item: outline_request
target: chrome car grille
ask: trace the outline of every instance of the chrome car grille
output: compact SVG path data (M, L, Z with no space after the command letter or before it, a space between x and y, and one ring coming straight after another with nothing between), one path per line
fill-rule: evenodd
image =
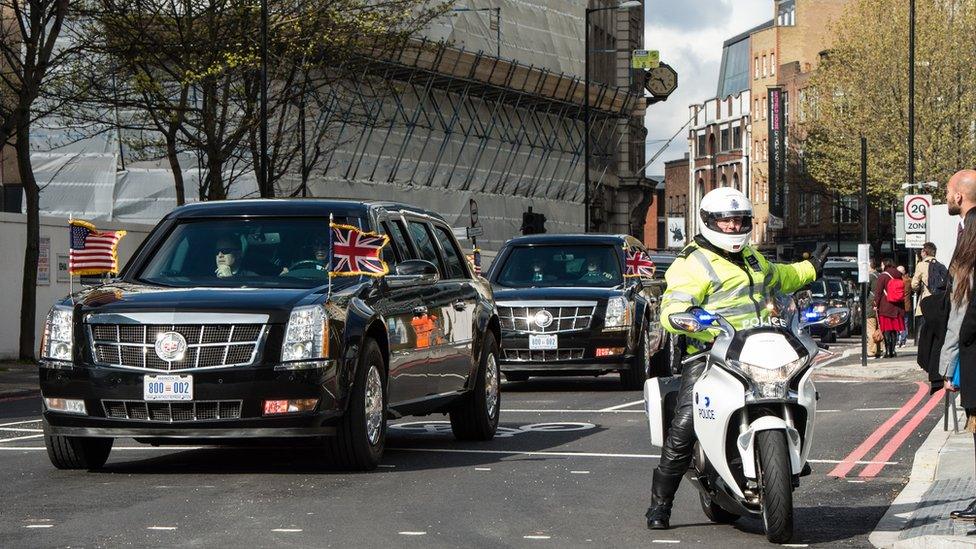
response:
M566 349L544 350L516 349L504 349L505 360L509 361L528 362L545 362L582 359L584 355L584 349L580 348L570 348Z
M265 324L173 324L169 325L153 324L90 324L89 333L95 364L158 371L177 371L207 368L251 365L255 361L259 344L266 328ZM154 349L157 336L170 331L179 333L188 343L182 360L166 361L159 357Z
M242 400L171 402L124 401L120 400L103 400L102 404L106 418L136 420L158 422L176 422L231 419L239 419L241 416Z
M555 333L589 329L596 303L587 302L585 303L558 303L550 304L514 303L498 306L500 326L502 330L527 333ZM540 326L536 321L536 315L542 311L547 312L551 317L551 323L545 326Z

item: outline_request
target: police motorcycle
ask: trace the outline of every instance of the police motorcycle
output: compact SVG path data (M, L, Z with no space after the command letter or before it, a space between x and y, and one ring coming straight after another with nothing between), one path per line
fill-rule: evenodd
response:
M824 355L809 333L809 328L816 325L835 326L845 323L850 312L845 309L829 309L822 315L801 314L793 297L780 294L767 299L765 314L748 325L735 329L721 316L702 311L672 314L668 317L673 327L686 332L718 332L711 348L684 358L682 365L705 359L708 363L693 388L694 427L697 440L687 477L699 491L702 509L711 522L730 523L745 515L762 516L768 541L786 544L793 536L792 490L799 486L799 478L811 473L807 460L812 443L818 395L811 377L816 362ZM652 445L662 447L673 417L681 376L647 379L644 389L645 405Z

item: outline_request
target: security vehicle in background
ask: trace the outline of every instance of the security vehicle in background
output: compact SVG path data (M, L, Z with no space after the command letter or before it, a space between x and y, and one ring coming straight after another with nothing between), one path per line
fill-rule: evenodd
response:
M83 291L56 304L46 319L40 367L45 442L51 462L58 468L101 468L118 436L157 444L190 439L211 443L240 438L321 437L323 457L349 468L372 469L383 454L387 420L405 415L448 414L457 439L491 440L498 424L500 404L498 346L502 334L489 286L473 276L450 227L435 213L399 204L330 200L247 200L200 203L175 209L154 228L115 281ZM329 279L329 269L315 254L329 234L330 214L336 222L389 236L389 244L381 253L391 272L377 279L360 275ZM216 276L215 255L234 258L229 276ZM337 253L356 254L353 242L330 242Z
M664 280L667 269L673 264L677 257L676 253L657 251L649 251L650 258L655 265L654 279Z
M509 381L521 381L538 375L598 375L620 371L622 384L627 388L640 389L648 376L669 375L666 353L658 353L665 341L659 318L659 302L664 282L650 277L625 277L627 255L646 251L640 241L628 235L583 234L579 235L531 235L510 240L502 247L487 276L494 290L502 333L501 369Z
M718 335L709 349L685 358L685 365L701 359L708 363L693 387L695 445L692 464L686 475L699 491L702 510L715 523L731 523L746 515L761 517L769 540L775 543L787 543L793 535L793 489L799 486L800 478L811 473L807 462L813 442L818 394L811 377L815 358L820 350L806 330L814 324L836 325L846 320L846 310L831 309L811 323L806 315L801 313L792 297L777 294L767 301L763 320L748 328L736 330L723 317L703 311L671 314L669 320L675 328L686 332L717 331ZM647 380L644 387L646 409L652 444L662 448L673 417L681 378L674 376Z
M860 330L860 296L852 292L850 283L846 280L834 277L824 277L812 282L808 289L803 291L802 302L802 310L817 315L824 315L828 309L843 309L848 312L847 321L835 327L828 327L820 323L810 327L810 334L821 339L822 343L835 343L838 337L848 337L857 330Z

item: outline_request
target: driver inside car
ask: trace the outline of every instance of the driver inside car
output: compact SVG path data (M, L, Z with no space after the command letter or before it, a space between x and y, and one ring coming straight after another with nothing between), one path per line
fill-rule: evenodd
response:
M311 249L310 258L299 260L293 263L288 267L283 268L279 276L285 275L297 267L319 270L326 270L328 266L329 246L327 239L323 238L316 238L312 243L304 248Z
M214 274L219 278L227 278L235 276L254 276L253 272L242 270L241 267L243 255L240 239L234 236L223 236L217 239L215 247L215 259L216 267Z
M613 275L601 267L601 261L599 256L592 255L586 258L584 271L579 280L586 283L594 283L603 282L612 278Z
M667 288L662 297L662 323L668 332L686 337L690 345L686 352L695 353L706 349L715 336L713 329L692 333L681 332L666 320L673 313L704 312L721 315L734 327L738 329L767 321L771 313L766 306L766 298L779 292L790 294L806 286L819 277L828 252L826 245L821 245L809 259L790 264L771 263L749 244L752 227L752 204L742 192L727 186L710 191L702 199L700 205L700 232L691 244L685 247L665 274ZM695 441L692 400L694 384L705 369L706 361L700 360L684 366L673 419L662 448L660 461L653 473L650 505L646 515L648 529L669 529L672 504L682 476L689 468Z

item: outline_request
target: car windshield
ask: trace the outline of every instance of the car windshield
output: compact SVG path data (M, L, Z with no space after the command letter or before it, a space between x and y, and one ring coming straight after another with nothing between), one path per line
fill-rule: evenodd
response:
M515 247L506 257L495 282L499 285L507 287L612 287L622 284L623 280L617 247L608 245L594 246L525 246Z
M152 257L136 275L137 279L146 283L177 287L213 286L220 287L288 288L309 288L326 284L328 279L329 240L328 217L318 218L285 218L190 220L177 224L157 247ZM358 218L340 217L335 222L359 226Z
M846 293L844 290L843 285L841 281L833 281L817 280L812 283L810 289L812 298L844 297Z

